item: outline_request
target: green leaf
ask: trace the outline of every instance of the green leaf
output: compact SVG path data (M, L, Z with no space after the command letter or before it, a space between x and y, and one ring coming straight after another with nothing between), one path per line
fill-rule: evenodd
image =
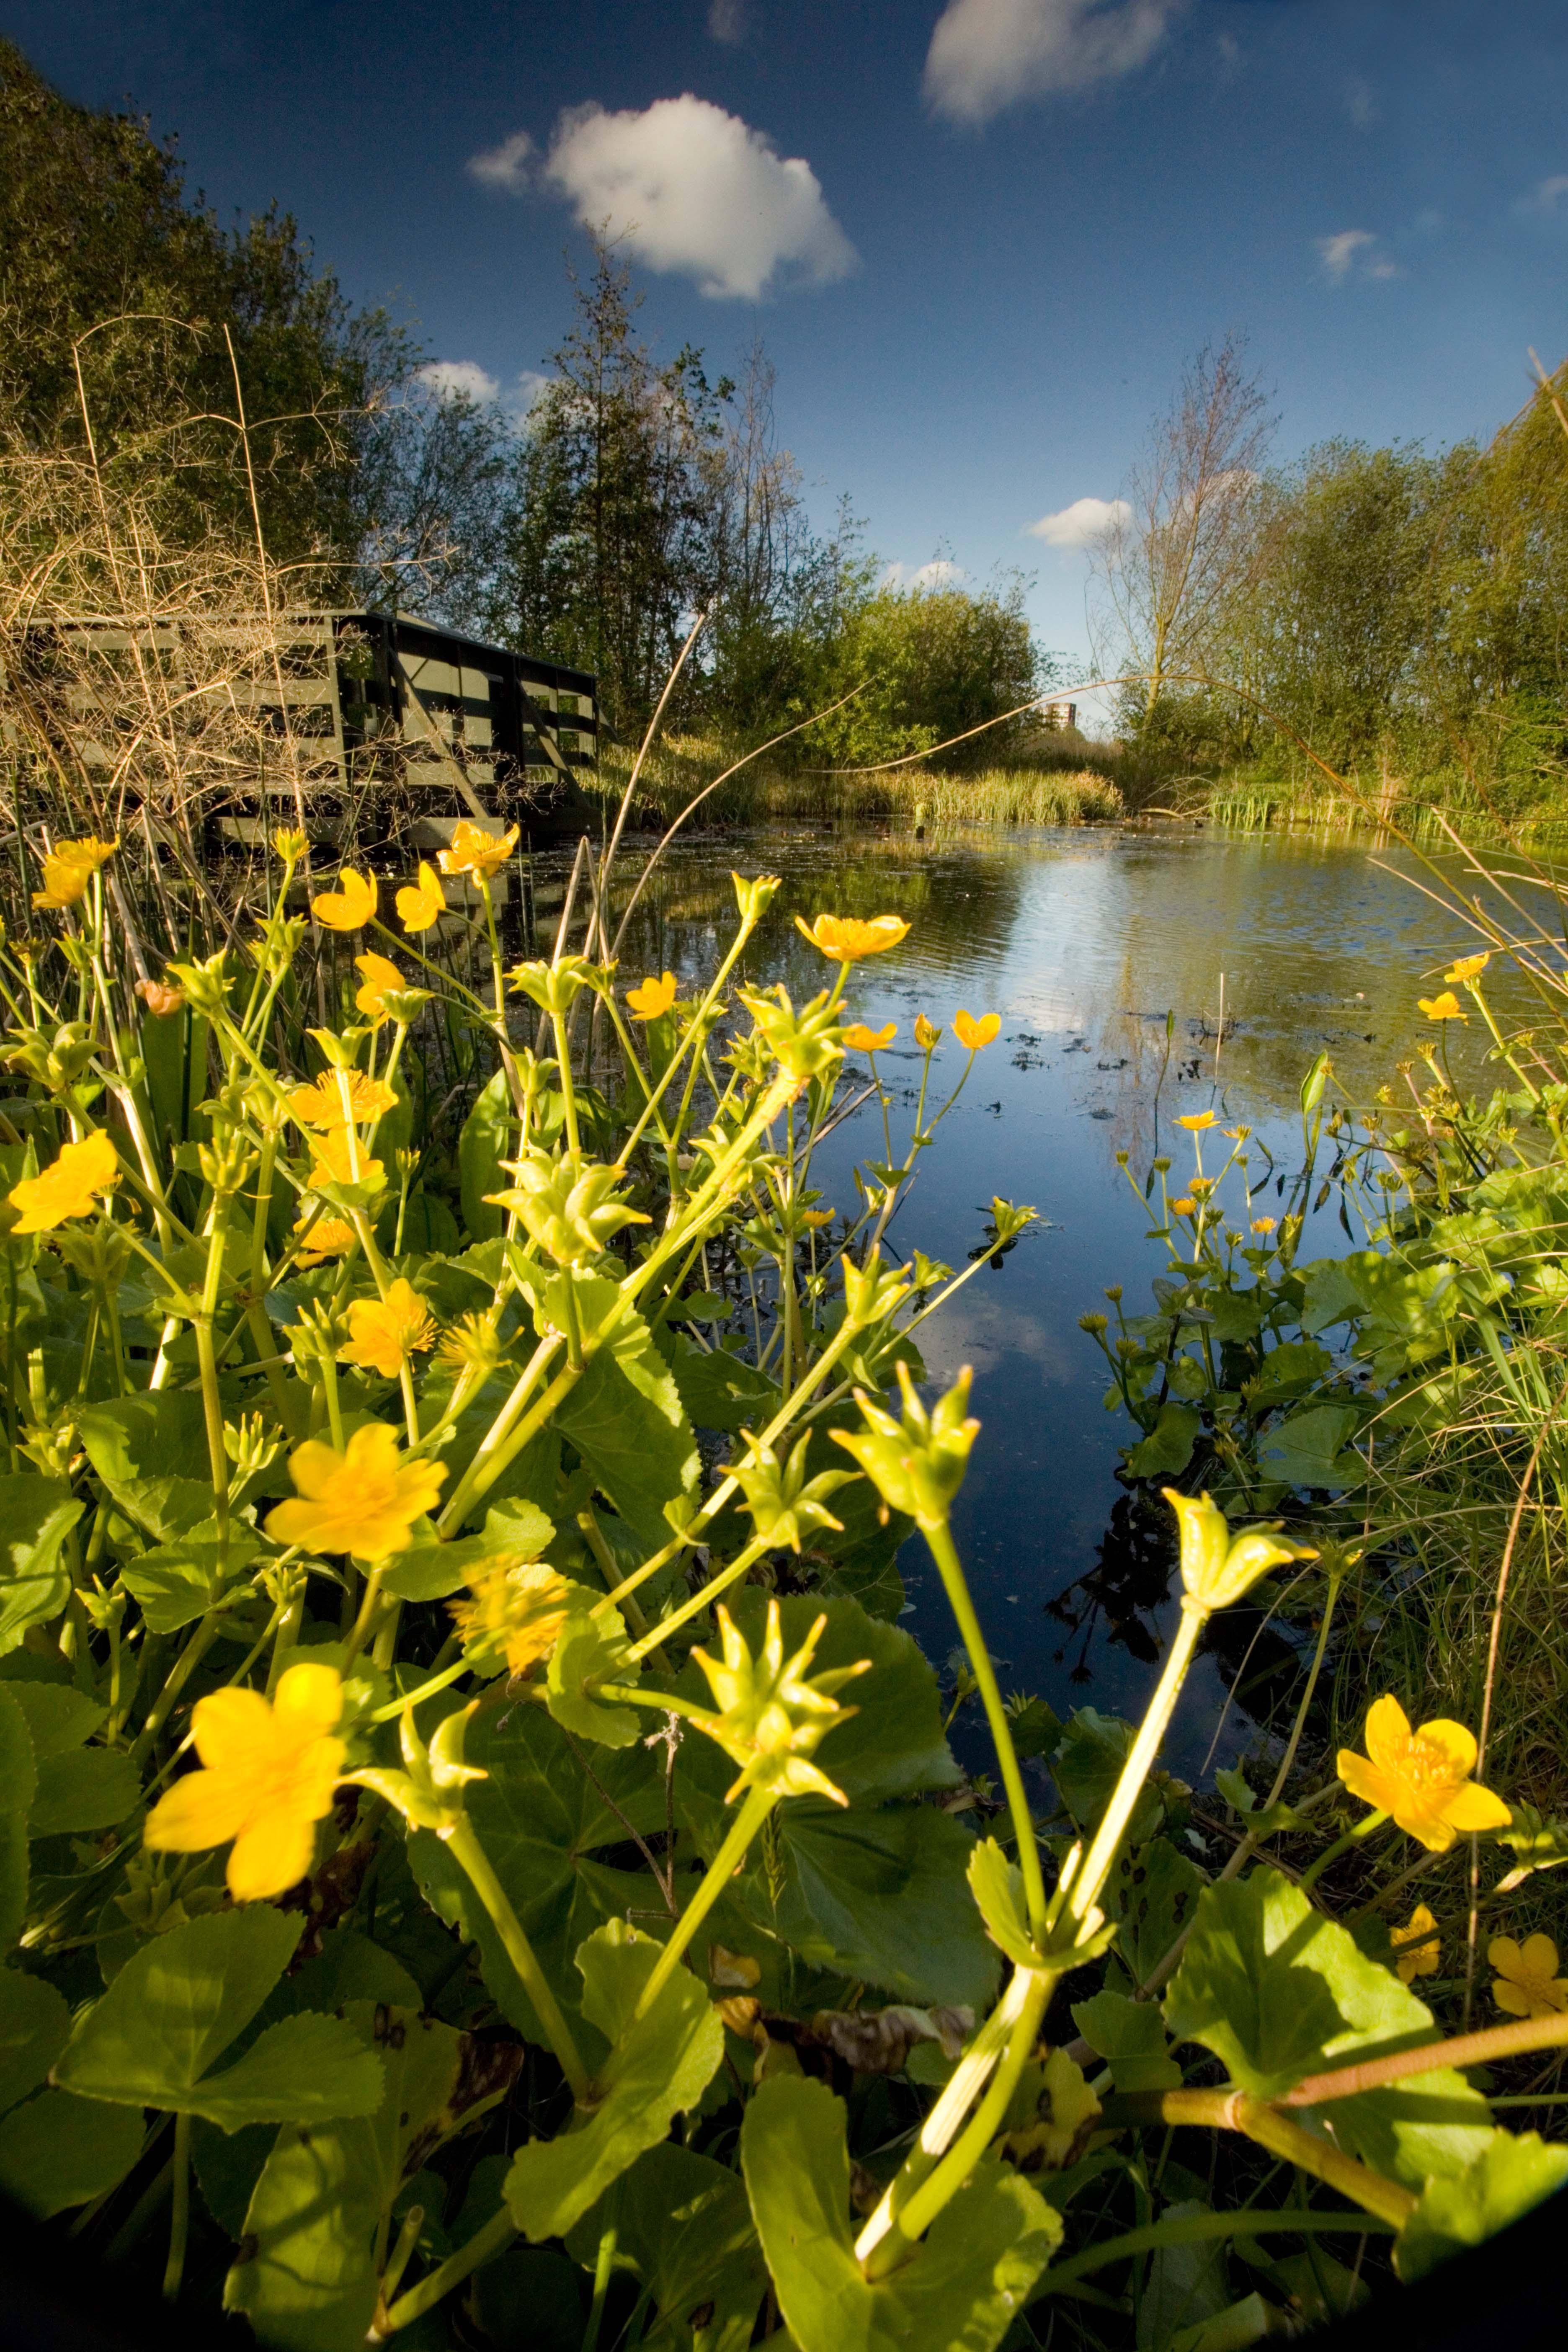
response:
M588 1688L589 1680L628 1680L637 1671L625 1663L628 1638L620 1612L607 1608L599 1617L590 1613L593 1596L580 1587L583 1605L565 1620L550 1659L546 1678L547 1704L551 1716L574 1736L613 1748L627 1748L639 1739L645 1727L635 1709L601 1699Z
M1291 1486L1338 1492L1365 1481L1366 1462L1349 1444L1363 1417L1354 1406L1317 1405L1296 1412L1261 1435L1258 1449L1259 1465L1266 1477Z
M656 1352L649 1348L640 1354L597 1353L558 1409L552 1426L575 1446L597 1485L652 1549L668 1539L669 1525L664 1515L665 1504L694 1490L701 1464L675 1381Z
M463 1223L472 1241L480 1242L503 1234L506 1213L483 1199L485 1194L501 1190L507 1181L500 1162L509 1154L515 1126L515 1116L506 1071L499 1067L479 1095L460 1131L458 1153Z
M754 2218L784 2320L801 2352L992 2352L1024 2305L1062 2235L1061 2220L1016 2172L985 2159L945 2207L910 2261L873 2286L862 2278L850 2231L850 2177L844 2105L824 2085L803 2077L779 2076L765 2081L749 2101L740 2137L742 2168Z
M1072 2007L1073 2021L1083 2039L1110 2064L1115 2090L1125 2093L1176 2088L1182 2082L1181 2069L1169 2054L1164 2024L1159 2007L1152 2002L1138 2002L1113 1991L1104 1990Z
M92 1466L111 1490L136 1480L189 1478L194 1465L204 1465L208 1460L204 1402L197 1392L168 1389L137 1393L90 1406L79 1416L79 1430ZM212 1507L210 1484L205 1486L206 1517Z
M542 1559L556 1533L554 1523L534 1502L517 1498L502 1511L491 1506L483 1531L447 1542L416 1547L395 1559L383 1580L383 1590L394 1598L419 1601L443 1599L461 1590L472 1570L502 1551L514 1552L521 1559Z
M1137 2352L1174 2352L1178 2343L1185 2352L1197 2352L1205 2331L1203 2324L1224 2312L1230 2299L1224 2244L1215 2241L1177 2242L1155 2247L1139 2303L1135 2339ZM1165 2205L1160 2219L1180 2220L1212 2210L1202 2202L1188 2199ZM1236 2352L1228 2336L1216 2339L1210 2352ZM1245 2334L1235 2341L1244 2346L1249 2339Z
M661 1767L640 1743L625 1750L595 1752L595 1788L562 1727L542 1707L517 1705L492 1692L468 1724L465 1758L489 1776L467 1790L468 1817L528 1937L557 1999L574 2018L583 1990L573 1955L607 1918L658 1903L647 1873L612 1868L597 1858L604 1849L624 1846L630 1830L646 1836L664 1828L666 1801ZM421 1890L437 1913L479 1944L485 1979L503 2015L529 2039L541 2043L546 2039L484 1907L444 1843L427 1831L408 1839L407 1859Z
M0 2118L0 2190L39 2221L98 2197L119 2181L135 2161L144 2139L142 2119L137 2112L76 2096L59 2089L47 2089Z
M257 2120L323 2120L372 2112L383 2093L379 2066L337 2019L295 2017L269 2029L227 2073L210 2070L259 2010L298 1944L303 1919L258 1906L193 1920L156 1939L129 1960L100 2000L83 2014L53 2071L53 2081L89 2097L203 2116L228 2129Z
M874 1811L856 1806L846 1811L820 1799L788 1800L779 1810L779 1843L786 1864L785 1883L773 1924L775 1932L816 1968L889 1989L905 2000L984 2009L995 1992L999 1958L968 1892L967 1867L974 1848L969 1834L952 1817L925 1805L901 1805ZM750 1889L752 1907L763 1922L770 1922L760 1876L756 1872L736 1887Z
M210 1483L181 1475L106 1482L116 1510L145 1531L158 1545L177 1543L180 1538L212 1517L213 1494Z
M356 2001L337 2022L378 2081L378 2099L361 2116L325 2127L285 2125L258 2180L245 2219L242 2253L225 2283L224 2308L246 2312L262 2341L285 2352L352 2352L364 2343L375 2305L374 2242L381 2216L396 2196L413 2142L439 2128L458 2080L463 2039L453 2028L394 2009Z
M1322 1259L1298 1269L1304 1281L1304 1302L1300 1320L1301 1328L1309 1337L1363 1313L1363 1298L1352 1271L1361 1262L1361 1254L1352 1259Z
M1331 1372L1332 1360L1327 1350L1310 1339L1281 1343L1265 1356L1262 1369L1246 1383L1244 1393L1249 1410L1256 1412L1267 1406L1289 1401L1321 1381Z
M228 1530L226 1563L220 1574L220 1539L216 1520L210 1516L169 1543L149 1550L123 1565L121 1580L138 1602L152 1632L171 1633L203 1615L225 1587L247 1568L263 1548L258 1537L241 1524Z
M37 1789L37 1769L26 1720L16 1696L16 1683L0 1683L0 1804L5 1809L0 1811L0 1951L11 1949L20 1934L26 1911L29 1868L26 1815Z
M1051 1769L1063 1799L1079 1830L1086 1835L1097 1825L1110 1801L1135 1738L1133 1727L1120 1718L1100 1716L1096 1709L1087 1707L1076 1711L1068 1720L1062 1740L1051 1760ZM1136 1845L1149 1838L1159 1824L1163 1810L1157 1790L1146 1784L1139 1798L1127 1834L1128 1843Z
M975 1847L967 1869L969 1886L991 1937L1004 1953L1020 1967L1032 1969L1041 1964L1029 1933L1023 1898L1022 1874L994 1838L986 1838Z
M1154 1428L1142 1442L1124 1452L1128 1473L1138 1479L1177 1475L1186 1468L1202 1426L1201 1414L1190 1405L1169 1401L1162 1405Z
M1205 1874L1166 1838L1156 1837L1134 1851L1123 1850L1111 1874L1102 1907L1119 1922L1115 1950L1134 1989L1143 1984L1165 1957L1193 1916Z
M64 1608L70 1593L68 1573L58 1564L62 1543L84 1508L63 1484L37 1475L0 1475L0 1654L17 1648L29 1626L47 1622Z
M505 2181L505 2200L520 2230L534 2242L565 2233L637 2157L667 2137L674 2116L695 2107L723 2057L723 2027L702 1986L683 1969L673 1973L644 2016L634 2023L635 2006L660 1956L660 1945L613 1919L588 1939L576 1957L584 1983L582 2011L610 2042L613 2055L598 2078L604 2095L589 2117L552 2142L531 2142L517 2152Z
M1568 2147L1544 2143L1535 2132L1516 2136L1498 2128L1468 2169L1457 2176L1427 2181L1415 2212L1395 2242L1394 2260L1400 2277L1408 2282L1419 2278L1466 2248L1477 2245L1500 2231L1568 2182Z
M747 2344L768 2278L742 2181L735 2172L674 2142L647 2148L567 2233L568 2252L592 2273L605 2230L614 2231L614 2265L649 2291L653 2320L639 2340L639 2352L705 2352ZM694 2329L689 2315L706 2306L709 2315Z
M135 1808L141 1798L140 1777L128 1757L117 1751L83 1748L81 1745L104 1721L108 1709L70 1686L29 1681L13 1684L12 1692L26 1718L37 1764L36 1790L28 1816L28 1835L35 1837L117 1826Z
M0 1969L0 2112L10 2107L44 2081L70 2032L70 2010L61 1994L45 1980L8 1968Z
M721 1347L705 1352L682 1335L676 1334L670 1367L685 1412L692 1424L732 1435L744 1425L760 1428L772 1419L782 1401L782 1391L777 1383L747 1361Z
M1204 1889L1184 1955L1164 1999L1164 2014L1173 2039L1196 2041L1220 2057L1236 2083L1262 2098L1274 2098L1307 2076L1341 2064L1419 2046L1437 2036L1429 2011L1393 1973L1361 1953L1348 1931L1323 1916L1279 1872L1261 1866L1245 1879ZM1324 2114L1338 2144L1385 2174L1418 2188L1429 2175L1462 2172L1484 2147L1490 2125L1487 2101L1453 2069L1439 2069L1335 2102Z
M25 1718L35 1760L40 1764L82 1745L107 1718L107 1707L69 1685L28 1679L11 1683L11 1693Z

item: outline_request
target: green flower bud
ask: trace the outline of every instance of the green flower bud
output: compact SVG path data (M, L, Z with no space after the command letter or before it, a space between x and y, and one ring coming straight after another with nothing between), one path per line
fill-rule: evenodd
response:
M1167 1487L1161 1490L1178 1517L1181 1541L1181 1566L1184 1592L1183 1607L1206 1616L1237 1601L1271 1566L1318 1558L1317 1549L1279 1538L1279 1521L1262 1523L1234 1536L1224 1514L1206 1493L1194 1499Z
M954 1386L929 1413L916 1393L905 1363L897 1367L904 1409L901 1422L858 1389L855 1393L868 1428L861 1433L835 1429L830 1435L859 1462L889 1508L911 1517L925 1529L944 1524L965 1472L969 1454L981 1423L965 1416L973 1374L965 1366Z

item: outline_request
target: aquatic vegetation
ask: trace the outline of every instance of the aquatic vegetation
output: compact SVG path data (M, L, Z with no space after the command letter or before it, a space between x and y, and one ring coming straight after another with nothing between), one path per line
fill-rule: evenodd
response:
M876 1079L883 1150L841 1215L811 1181L820 1141L854 1087L844 1058L891 1041L848 1017L858 962L900 948L908 922L820 910L807 933L837 972L811 1000L731 980L776 886L738 876L734 937L687 1002L667 972L626 994L596 911L579 949L504 964L493 885L514 844L474 825L453 842L488 996L387 929L376 880L348 867L312 900L335 988L295 986L306 930L282 887L239 940L142 992L91 877L47 943L0 944L24 1137L3 1143L4 1577L0 1579L0 2022L14 2060L0 2093L0 2183L89 2252L154 2261L171 2298L221 2297L268 2344L330 2352L400 2335L462 2342L501 2280L521 2328L565 2307L586 2342L744 2342L778 2316L798 2352L920 2346L1038 2341L1058 2297L1131 2311L1149 2261L1190 2242L1191 2201L1163 2154L1173 2126L1219 2136L1216 2196L1237 2248L1375 2239L1412 2277L1557 2186L1568 2152L1496 2123L1410 1986L1439 1966L1421 1910L1381 1955L1313 1893L1367 1831L1339 1829L1340 1782L1258 1803L1227 1775L1242 1829L1210 1883L1161 1748L1198 1645L1281 1568L1310 1580L1325 1626L1355 1556L1338 1537L1281 1528L1289 1477L1245 1477L1236 1435L1204 1493L1171 1486L1184 1601L1142 1724L1004 1696L951 1523L982 1431L966 1374L932 1394L921 1329L1035 1215L1000 1199L963 1272L890 1254L889 1225L999 1019L953 1011L945 1100L928 1108L948 1025L919 1015L920 1076L907 1139ZM1410 1727L1386 1699L1347 1782L1424 1841L1552 1842L1457 1724ZM1240 1268L1281 1282L1300 1219L1245 1245L1200 1167L1183 1197L1202 1353ZM1492 1944L1497 1983L1526 2010L1465 2040L1466 2067L1568 2042L1540 1943ZM899 1622L907 1540L933 1565L962 1648L953 1698ZM1111 1360L1169 1478L1187 1470L1199 1425L1170 1424L1152 1328ZM446 1191L435 1180L422 1057L438 1037L462 1040L471 1089ZM967 1695L984 1713L996 1777L960 1769L946 1728ZM154 1083L173 1024L202 1023L195 1095ZM1074 2043L1042 2043L1051 1997L1072 1976ZM414 932L434 897L423 873L393 900ZM1289 2252L1271 2257L1261 2306L1286 2312ZM1379 2122L1383 2076L1400 2081L1398 2132Z

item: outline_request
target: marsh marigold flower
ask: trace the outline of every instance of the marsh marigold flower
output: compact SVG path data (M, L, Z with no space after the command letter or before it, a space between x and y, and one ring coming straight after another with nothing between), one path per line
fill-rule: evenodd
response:
M1217 1124L1217 1115L1211 1109L1200 1113L1183 1115L1177 1118L1174 1124L1192 1132L1202 1132Z
M1432 999L1417 999L1417 1007L1428 1020L1438 1023L1450 1020L1468 1021L1468 1014L1464 1013L1451 991L1446 991Z
M866 920L819 913L809 928L800 917L795 918L796 928L826 958L848 963L896 948L909 933L910 923L890 914Z
M79 841L60 843L43 861L44 888L31 896L34 908L61 909L76 904L83 898L93 876L101 869L119 846L118 837L108 844L90 837Z
M940 1041L942 1032L922 1013L918 1013L915 1019L914 1031L917 1045L926 1053L931 1052Z
M638 1019L647 1023L669 1012L676 999L677 983L673 974L667 971L659 978L647 978L637 987L627 991L627 1009Z
M228 1890L237 1901L258 1901L279 1895L308 1874L312 1862L316 1823L328 1813L345 1753L345 1742L333 1735L342 1712L342 1685L335 1668L300 1662L281 1675L273 1701L243 1686L220 1689L198 1699L192 1712L192 1736L202 1768L174 1783L144 1823L143 1843L152 1850L193 1853L234 1841L226 1873Z
M444 1465L400 1455L395 1431L376 1422L353 1433L342 1454L319 1439L306 1441L290 1455L289 1467L298 1496L277 1506L268 1516L266 1530L277 1542L374 1561L410 1548L414 1524L434 1506L447 1475Z
M572 1604L572 1589L566 1580L542 1561L519 1561L503 1554L480 1564L468 1578L471 1598L447 1603L465 1648L472 1656L503 1658L512 1676L526 1676L535 1665L551 1655Z
M1276 1229L1276 1220L1270 1217L1259 1217L1251 1221L1251 1231L1261 1236L1267 1236Z
M1513 1937L1494 1937L1488 1946L1488 1961L1497 1975L1491 1991L1498 2006L1509 2014L1521 2018L1536 2018L1568 2012L1568 1980L1558 1976L1559 1956L1555 1944L1543 1933L1530 1935L1521 1947Z
M971 1053L978 1052L994 1041L1000 1030L1000 1015L993 1012L977 1019L961 1007L953 1016L953 1031L960 1043Z
M342 1254L353 1246L357 1237L352 1225L342 1220L321 1216L312 1223L301 1218L294 1228L295 1247L300 1263L307 1266L316 1265Z
M309 1137L311 1158L310 1182L314 1189L328 1184L378 1183L383 1174L382 1161L371 1157L363 1139L359 1139L352 1150L350 1130L345 1125Z
M120 1181L120 1161L112 1141L105 1130L96 1130L81 1142L66 1144L54 1162L35 1178L24 1180L10 1190L7 1201L19 1213L13 1232L22 1234L50 1232L69 1219L90 1216L96 1211L98 1194L113 1187Z
M847 1049L868 1054L888 1047L897 1034L897 1023L889 1022L875 1033L865 1024L852 1024L844 1030L844 1043Z
M374 875L363 875L346 866L339 872L337 892L320 895L310 899L310 909L317 921L330 929L345 932L361 929L375 917L378 902L378 887Z
M1384 1695L1370 1706L1365 1725L1366 1758L1342 1748L1335 1759L1338 1776L1351 1792L1370 1806L1389 1815L1400 1828L1434 1852L1447 1852L1459 1834L1506 1827L1512 1817L1509 1808L1497 1795L1470 1779L1479 1754L1476 1739L1467 1727L1450 1719L1436 1718L1413 1731L1403 1708L1392 1695Z
M301 1127L326 1130L371 1122L395 1108L397 1098L393 1088L360 1071L326 1070L312 1085L296 1087L288 1097L290 1115ZM347 1103L343 1100L346 1081Z
M446 900L441 883L434 868L427 862L420 861L416 885L401 887L395 894L396 912L405 929L412 933L420 933L432 928L446 910Z
M837 1213L833 1207L824 1209L809 1209L802 1213L801 1222L807 1229L821 1230L830 1225Z
M1172 1213L1189 1218L1196 1213L1198 1203L1194 1197L1184 1196L1171 1202Z
M1409 1986L1415 1978L1435 1975L1440 1965L1440 1947L1435 1916L1426 1905L1417 1905L1405 1927L1393 1928L1391 1937L1396 1972L1404 1984Z
M346 1311L350 1335L347 1344L339 1351L339 1360L362 1369L377 1370L391 1380L398 1378L405 1361L413 1352L428 1350L434 1344L437 1328L426 1303L405 1278L398 1277L390 1284L384 1298L361 1298L350 1302Z
M1458 960L1444 975L1445 983L1468 985L1476 980L1487 967L1490 960L1490 951L1483 951Z
M384 998L388 991L397 993L407 986L405 976L388 958L374 952L368 952L354 958L355 968L363 975L363 983L355 994L355 1007L377 1024L387 1017Z
M161 1017L170 1016L184 1010L186 1003L184 993L179 987L167 982L148 979L136 983L135 993L154 1015Z
M441 873L449 876L467 875L488 882L508 860L520 839L520 827L512 826L504 836L493 835L468 819L456 824L450 845L437 854Z

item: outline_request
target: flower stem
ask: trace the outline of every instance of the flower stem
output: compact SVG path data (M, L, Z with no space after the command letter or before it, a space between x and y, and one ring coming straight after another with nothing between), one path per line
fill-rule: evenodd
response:
M1154 1762L1206 1621L1206 1612L1184 1605L1156 1691L1126 1761L1106 1812L1085 1859L1073 1882L1069 1900L1074 1916L1082 1921L1095 1902L1110 1873L1148 1774Z
M590 2103L590 2080L569 2026L515 1912L467 1817L461 1815L454 1826L443 1832L449 1848L471 1881L495 1927L507 1955L524 1987L552 2052L561 2066L579 2107Z
M504 2202L495 2215L463 2246L395 2302L386 2314L379 2333L394 2334L421 2317L478 2268L505 2250L519 2232Z
M681 1914L642 1991L633 2014L634 2022L647 2014L684 1955L703 1918L724 1891L775 1802L772 1790L752 1788L697 1891Z
M192 2116L183 2112L175 2116L172 2182L172 2200L169 2249L163 2284L163 2297L172 2303L177 2300L182 2284L188 2233L190 2208L190 2153Z

